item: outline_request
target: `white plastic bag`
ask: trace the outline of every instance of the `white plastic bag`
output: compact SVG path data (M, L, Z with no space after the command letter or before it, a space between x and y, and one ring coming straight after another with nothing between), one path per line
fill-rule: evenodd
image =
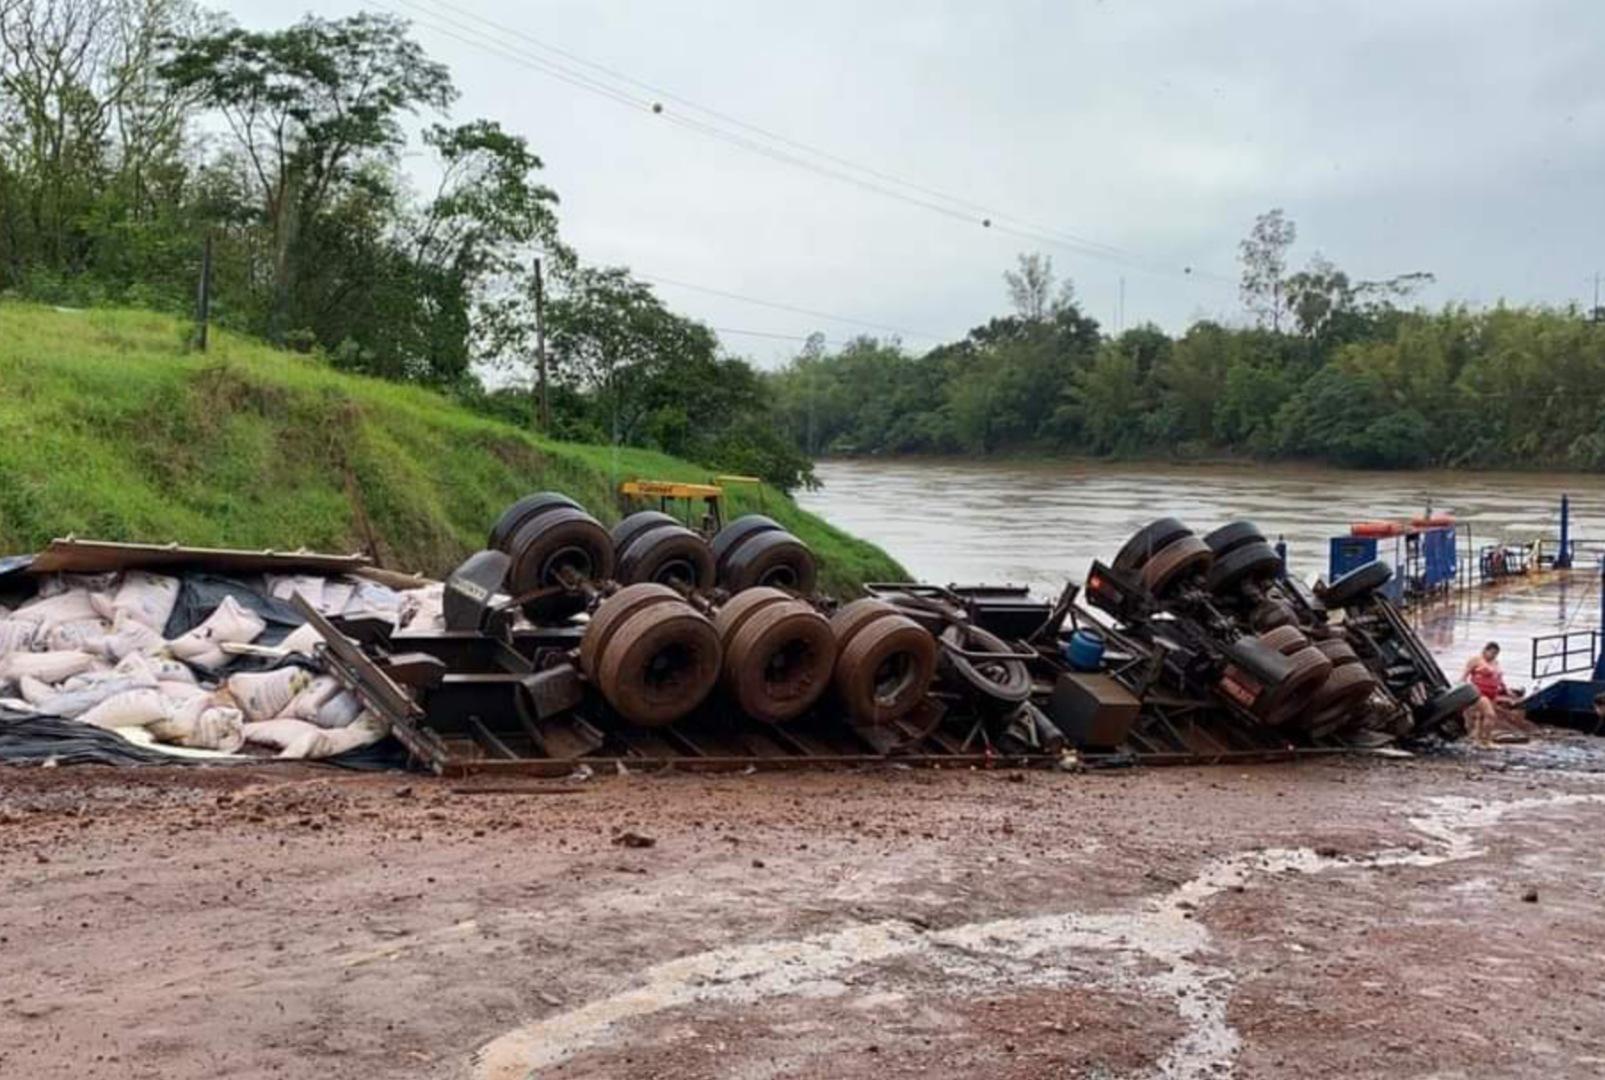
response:
M120 613L159 633L163 631L177 602L181 587L179 578L136 570L127 571L112 600L113 618Z
M223 667L229 658L219 647L225 643L248 643L255 640L265 629L266 623L260 616L239 604L232 596L226 596L207 620L168 644L172 655L193 665L212 670Z

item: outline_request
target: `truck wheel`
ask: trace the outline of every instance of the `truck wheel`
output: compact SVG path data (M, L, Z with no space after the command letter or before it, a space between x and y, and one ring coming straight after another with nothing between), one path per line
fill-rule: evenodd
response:
M1217 555L1208 575L1207 586L1212 593L1219 594L1230 592L1246 580L1271 578L1281 571L1281 561L1272 548L1262 540L1253 540L1244 543L1223 555Z
M650 581L693 589L706 589L714 584L714 560L707 541L699 534L672 521L657 524L637 533L624 548L618 550L616 576L623 583Z
M1251 522L1241 520L1228 523L1206 534L1203 538L1218 560L1222 556L1249 543L1256 542L1265 543L1265 538L1256 525Z
M1339 577L1329 584L1320 595L1328 607L1347 607L1367 598L1391 579L1393 573L1391 567L1379 561L1373 561L1353 570Z
M749 514L735 519L723 527L713 538L710 545L716 564L716 570L722 572L723 564L730 551L751 536L769 531L783 531L782 525L765 515Z
M1134 534L1119 551L1110 566L1119 573L1135 573L1156 553L1183 537L1192 535L1192 531L1177 519L1168 517L1154 521Z
M611 529L610 534L616 557L620 557L632 541L645 532L663 525L682 525L679 521L671 515L658 511L649 511L635 512L623 518Z
M1214 557L1202 540L1190 534L1174 541L1145 562L1141 571L1142 582L1149 593L1157 599L1163 599L1180 583L1189 577L1207 572Z
M935 673L938 648L934 635L903 615L870 619L839 649L832 682L849 716L857 723L873 726L891 723L913 710L924 699Z
M829 622L805 602L783 596L780 601L759 606L725 641L724 680L742 713L766 723L784 723L806 712L830 685L837 654Z
M765 531L754 534L727 551L718 571L718 584L733 593L756 586L776 587L800 594L807 594L813 590L818 573L812 551L791 533L783 531Z
M596 684L608 702L624 718L643 727L670 724L695 710L707 697L718 680L721 667L721 650L712 623L678 596L673 603L653 603L635 610L620 622L599 655Z
M522 525L538 514L557 507L566 507L578 510L584 510L579 504L567 496L556 492L541 492L522 497L504 510L491 530L486 545L487 549L511 552L506 545Z
M507 543L512 562L508 575L508 589L514 596L542 589L563 590L566 581L601 582L612 577L614 561L612 545L607 531L588 513L569 506L552 506L525 521ZM587 598L577 590L554 591L524 604L525 615L537 623L559 619L583 610Z

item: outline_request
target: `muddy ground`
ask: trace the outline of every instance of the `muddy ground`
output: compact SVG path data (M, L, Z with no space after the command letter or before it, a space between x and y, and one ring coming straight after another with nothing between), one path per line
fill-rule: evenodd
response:
M1605 1075L1605 776L1506 750L1455 759L1347 759L1290 765L1142 770L1094 774L880 771L823 775L623 776L528 784L540 793L465 793L461 783L294 768L0 769L0 1076L21 1078L412 1077L1004 1077L1577 1077Z

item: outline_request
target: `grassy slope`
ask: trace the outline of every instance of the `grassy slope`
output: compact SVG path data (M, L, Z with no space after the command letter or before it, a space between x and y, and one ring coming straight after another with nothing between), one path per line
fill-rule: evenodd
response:
M565 491L609 525L619 517L616 483L635 478L706 480L710 470L654 452L554 442L470 413L426 390L335 373L316 362L220 332L206 357L184 351L185 324L166 316L138 311L66 311L0 302L0 553L28 551L57 536L260 548L370 551L389 567L441 574L481 544L490 524L507 503L531 490ZM884 553L825 524L774 491L734 488L728 493L730 515L762 509L801 536L820 556L824 587L845 592L862 580L905 576Z

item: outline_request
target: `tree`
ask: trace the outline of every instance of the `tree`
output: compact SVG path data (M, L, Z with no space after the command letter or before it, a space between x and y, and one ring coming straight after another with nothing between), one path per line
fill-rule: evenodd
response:
M1060 309L1074 303L1073 283L1067 280L1055 293L1056 280L1051 257L1040 253L1023 253L1017 257L1017 269L1004 274L1011 301L1019 318L1030 323L1040 323L1051 317Z
M332 21L310 16L288 29L263 33L232 28L181 39L160 71L165 80L180 91L193 91L224 119L260 197L262 218L268 229L272 301L267 329L270 337L282 341L300 297L295 296L298 246L304 234L340 224L324 215L328 206L352 188L382 184L404 138L401 117L424 108L443 111L456 94L445 67L429 59L406 33L406 23L391 16L364 13Z
M1286 304L1285 291L1286 255L1296 238L1296 226L1279 207L1256 217L1249 236L1240 243L1239 256L1242 267L1240 290L1244 304L1255 316L1260 326L1279 332Z
M180 156L190 98L154 79L154 67L168 38L193 28L199 18L187 0L0 0L0 288L37 273L67 276L94 273L109 265L149 280L153 276L142 260L152 221L173 216L186 174Z

